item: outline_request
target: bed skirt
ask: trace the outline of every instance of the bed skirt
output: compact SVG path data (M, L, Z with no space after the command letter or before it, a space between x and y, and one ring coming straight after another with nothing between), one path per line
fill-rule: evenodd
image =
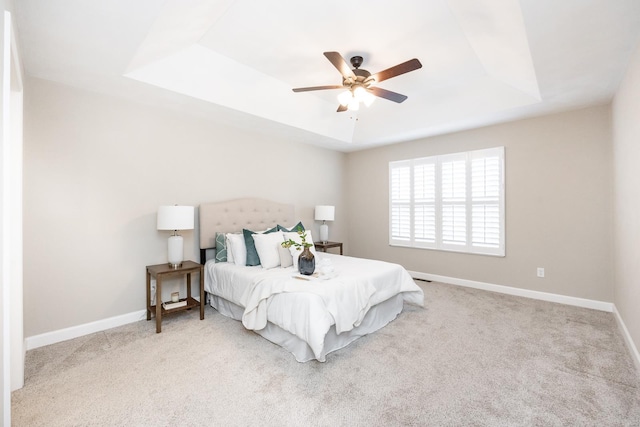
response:
M362 336L375 332L394 320L403 309L403 295L399 294L370 308L360 325L352 330L337 334L335 325L331 326L325 337L323 351L317 361L325 362L327 354L345 347ZM266 327L261 330L253 331L266 339L284 348L293 354L298 362L306 362L317 358L307 343L289 332L269 322ZM236 320L241 321L245 309L221 297L209 294L209 304L220 313Z

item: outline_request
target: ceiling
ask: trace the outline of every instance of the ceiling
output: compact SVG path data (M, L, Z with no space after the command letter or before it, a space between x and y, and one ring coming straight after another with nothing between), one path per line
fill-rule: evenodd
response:
M247 0L16 0L14 6L24 69L28 75L82 88L172 108L267 134L271 138L288 138L347 152L507 121L610 102L640 37L640 0L450 0L325 0L316 2ZM374 73L416 57L423 68L379 83L379 87L409 96L401 105L379 97L370 107L354 112L336 112L338 90L293 93L291 88L341 84L340 72L322 55L326 51L339 51L347 61L356 54L364 57L362 68Z

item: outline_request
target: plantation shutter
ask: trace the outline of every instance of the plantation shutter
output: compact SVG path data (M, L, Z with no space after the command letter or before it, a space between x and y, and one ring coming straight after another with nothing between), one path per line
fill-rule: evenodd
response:
M503 220L504 216L503 189L503 148L476 151L470 153L471 161L471 181L472 185L471 194L471 226L472 232L471 245L478 248L483 248L484 251L494 251L499 254L503 245Z
M436 240L436 164L435 159L419 159L414 161L413 175L414 177L413 205L414 213L414 241L416 246L423 247L434 247Z
M411 161L390 162L390 242L404 244L411 242Z
M467 200L466 169L466 157L464 153L440 157L441 166L442 206L442 246L453 245L459 246L467 243L467 221L466 204Z
M394 162L390 162L390 218L389 243L393 245L446 250L504 256L505 250L504 221L504 147Z

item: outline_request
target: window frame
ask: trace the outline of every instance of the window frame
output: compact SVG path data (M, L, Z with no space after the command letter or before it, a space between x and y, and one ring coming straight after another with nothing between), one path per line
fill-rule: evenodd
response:
M389 162L389 246L396 246L505 257L506 253L505 198L506 194L505 175L505 147L500 147L490 148ZM404 184L400 184L394 177L400 168L408 168L409 180L404 176ZM416 169L426 165L434 165L434 177L426 177L423 169L416 176ZM395 217L393 211L403 205L405 218ZM434 201L427 201L430 190L423 187L433 184ZM457 215L447 218L444 211L450 205ZM431 240L422 237L430 234L432 223L435 228L435 235ZM432 206L434 211L433 217L429 217L424 206ZM464 163L464 179L460 174L460 162ZM443 166L453 171L443 177ZM407 205L409 214L409 225L405 224ZM474 189L480 189L481 198L474 194ZM400 191L405 197L401 202L398 197ZM464 199L460 197L461 188L464 188ZM476 165L474 170L474 161L485 159ZM408 190L402 187L408 181ZM464 206L464 216L459 206ZM417 178L422 178L423 182L416 182ZM443 192L447 195L456 197L444 197ZM447 186L448 192L444 190L443 186Z

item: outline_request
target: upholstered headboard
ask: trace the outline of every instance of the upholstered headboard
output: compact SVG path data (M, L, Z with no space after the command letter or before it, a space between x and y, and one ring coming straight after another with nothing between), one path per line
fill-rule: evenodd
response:
M290 227L295 222L294 206L257 198L245 198L226 201L203 204L199 206L199 223L201 260L203 264L206 259L205 249L215 248L215 238L216 232L240 232L244 228L257 231L264 230L277 224Z

